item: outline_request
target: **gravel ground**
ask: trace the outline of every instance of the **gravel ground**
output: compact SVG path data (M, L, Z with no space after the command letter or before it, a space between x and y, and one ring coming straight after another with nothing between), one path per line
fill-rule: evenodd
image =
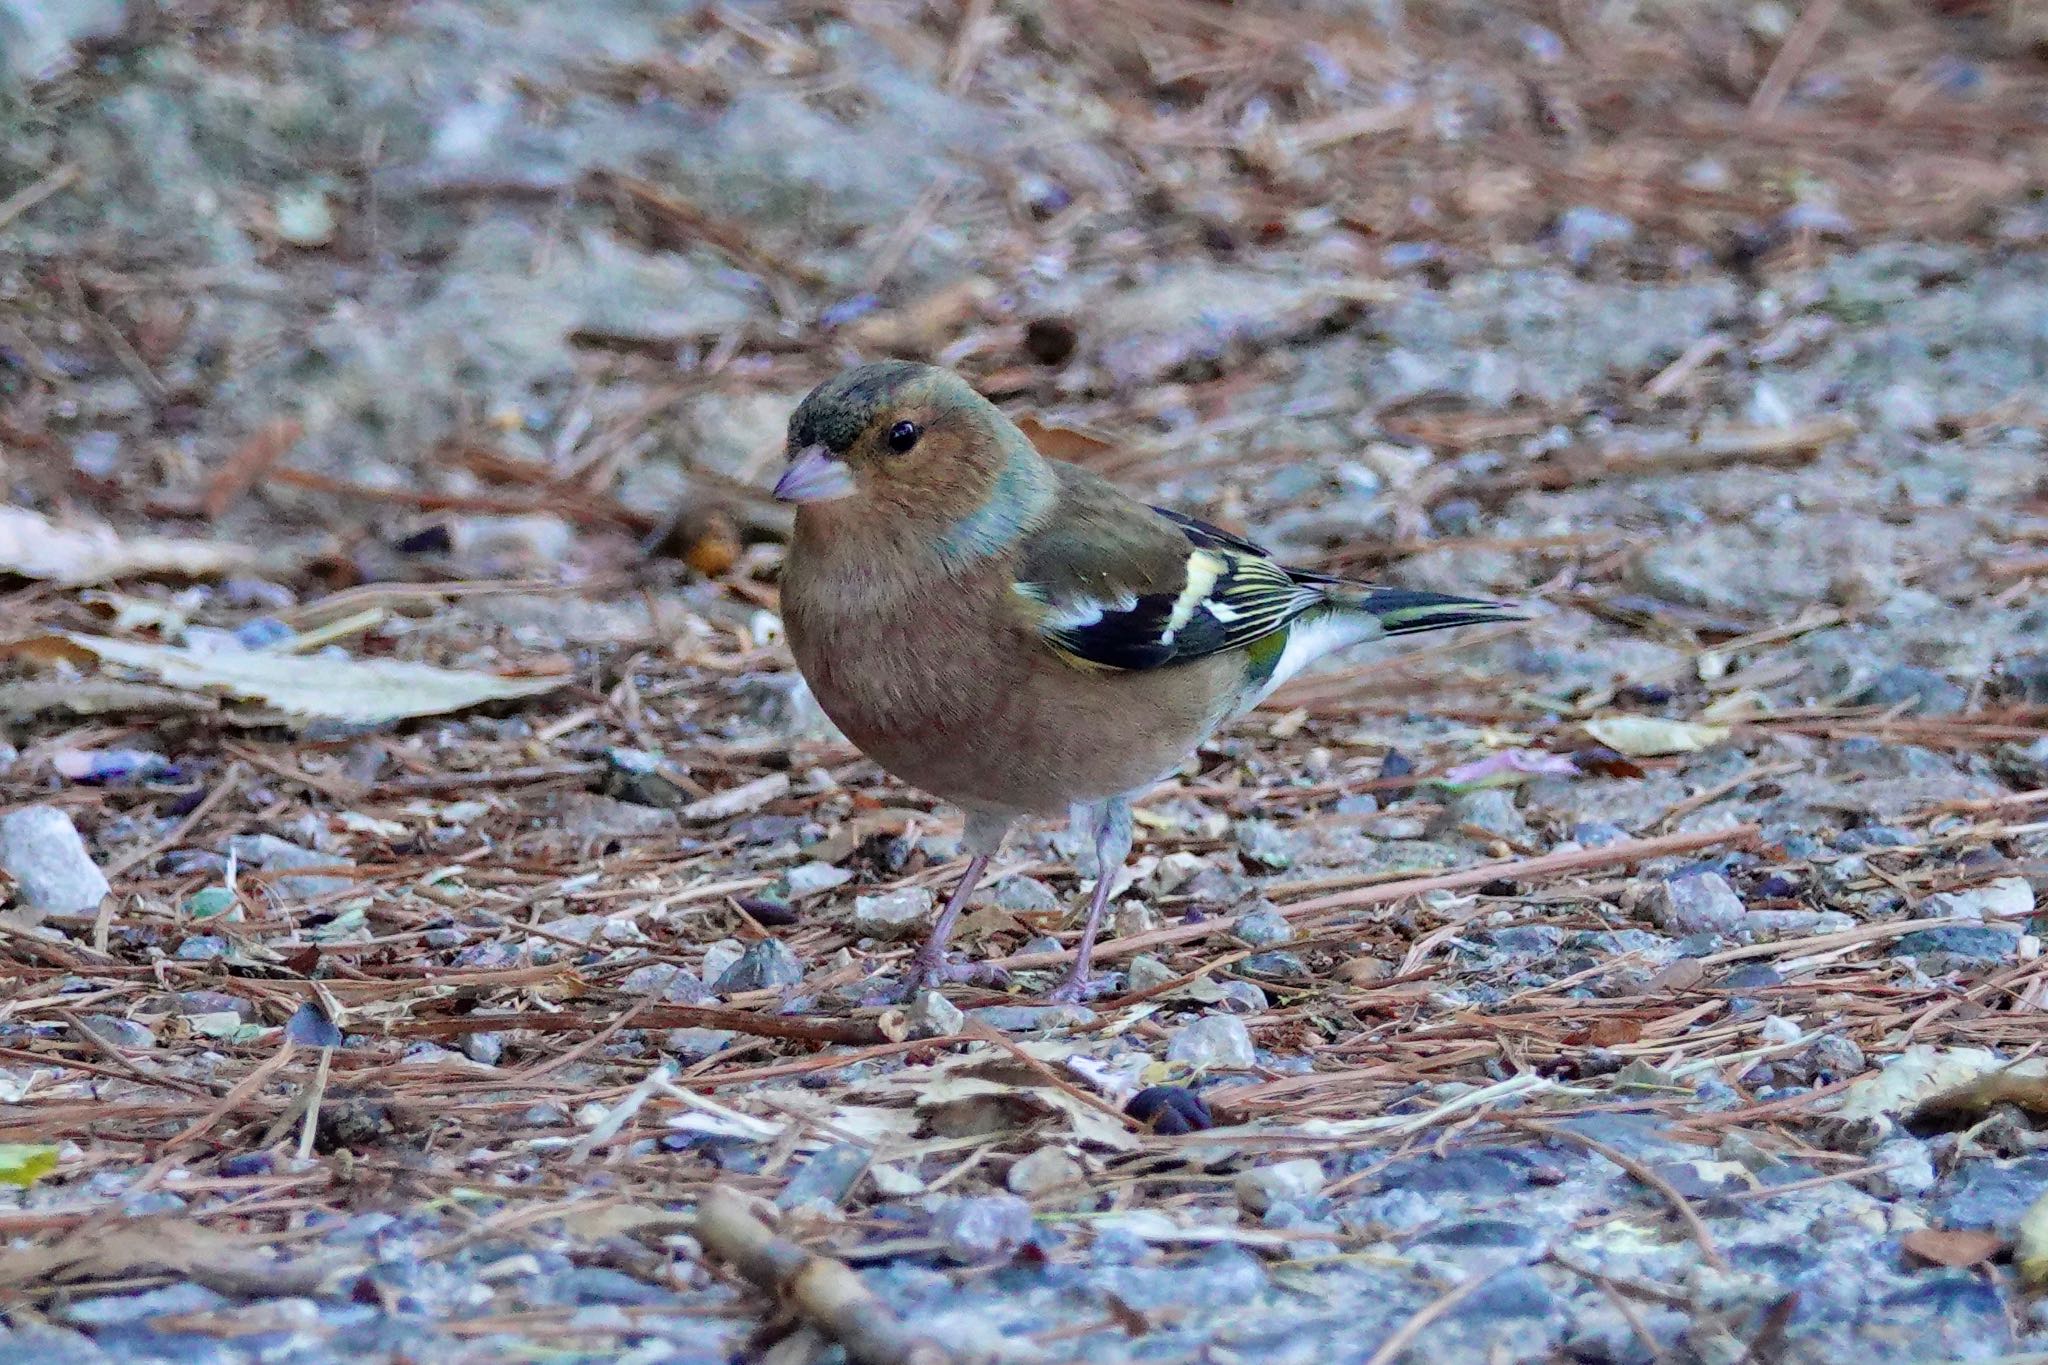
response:
M1552 30L1535 7L1107 7L850 5L839 18L684 4L53 5L0 0L12 84L0 188L0 458L11 496L0 857L13 889L0 935L0 1358L75 1361L838 1360L811 1304L780 1312L692 1219L711 1186L759 1197L784 1237L847 1264L906 1328L960 1361L2047 1361L2048 1156L2039 896L2048 890L2048 222L2040 203L2047 89L2029 20L1877 7L1811 37L1776 6L1701 6L1667 85L1636 78L1678 21L1655 10ZM1013 844L961 936L1014 980L885 1013L858 1003L959 868L957 817L885 779L831 731L790 670L772 612L781 523L759 494L795 398L841 362L894 352L957 363L1061 452L1308 564L1531 601L1534 621L1372 654L1298 680L1149 796L1105 951L1114 990L1087 1010L1039 1009L1092 873L1065 830ZM227 700L119 646L168 646L223 667L279 643L334 670L308 702ZM441 664L477 693L384 721L368 660ZM1176 1135L1118 1116L1156 1085L1200 1096L1214 1126Z

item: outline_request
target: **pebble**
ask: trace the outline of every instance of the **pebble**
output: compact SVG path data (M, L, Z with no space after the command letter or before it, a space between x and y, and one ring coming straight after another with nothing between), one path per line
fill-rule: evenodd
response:
M1166 1059L1170 1062L1184 1064L1198 1071L1212 1069L1247 1070L1255 1064L1254 1049L1248 1030L1240 1019L1228 1014L1209 1014L1181 1027L1168 1044Z
M496 1067L501 1060L506 1046L503 1032L490 1031L467 1034L462 1037L458 1045L460 1051L472 1061L482 1065Z
M1650 889L1647 901L1650 918L1660 929L1673 934L1726 934L1742 926L1747 918L1743 903L1724 877L1717 873L1706 872L1656 884Z
M966 1020L964 1013L941 993L935 990L924 990L917 994L908 1015L908 1025L911 1036L919 1038L946 1037L957 1035L964 1029Z
M1084 1027L1097 1021L1096 1011L1080 1005L1050 1005L1046 1006L991 1006L967 1011L970 1018L1006 1033L1023 1033L1073 1027Z
M1988 926L1959 925L1912 932L1897 939L1890 950L1894 956L1913 956L1931 971L1945 971L1960 966L1983 966L1999 964L2013 957L2018 951L2019 936L2008 929Z
M791 899L812 896L841 886L852 880L852 872L828 863L814 861L790 869L782 878Z
M1304 846L1304 839L1296 832L1265 820L1245 820L1238 823L1236 831L1236 845L1241 855L1247 862L1267 870L1283 870L1292 866Z
M1923 903L1923 916L1979 921L2027 918L2035 912L2036 896L2028 881L2021 877L2000 878L1983 886L1928 896Z
M1030 913L1054 911L1060 909L1061 901L1049 885L1035 878L1018 875L1002 878L990 889L991 900L997 908L1014 913Z
M870 1165L873 1154L868 1148L847 1144L836 1144L826 1147L811 1156L775 1197L777 1208L796 1209L812 1205L836 1207L842 1204Z
M935 902L934 894L924 887L908 887L878 895L856 897L853 921L856 934L873 939L894 940L918 936L931 916Z
M1873 1193L1886 1198L1918 1197L1933 1189L1938 1180L1927 1143L1915 1138L1901 1136L1881 1143L1868 1154L1871 1164L1887 1168L1875 1172L1867 1178L1867 1184Z
M222 937L210 935L194 935L182 940L175 951L175 959L182 961L209 961L224 957L229 949L228 941Z
M1014 1194L1030 1199L1048 1190L1078 1182L1083 1179L1084 1173L1079 1163L1063 1147L1047 1146L1036 1149L1013 1164L1005 1176L1005 1187Z
M779 940L771 938L759 941L746 948L738 959L717 978L713 990L722 997L756 990L791 986L803 981L804 969L790 949Z
M1232 933L1240 940L1251 947L1267 947L1290 941L1294 938L1293 927L1275 909L1261 908L1240 916L1232 923Z
M1754 910L1747 913L1741 925L1752 933L1775 936L1832 933L1852 928L1856 922L1853 917L1837 911L1783 910Z
M1525 841L1531 833L1525 819L1515 805L1512 792L1501 788L1486 788L1460 793L1450 799L1427 827L1430 835L1455 837L1466 833L1469 827L1518 842Z
M269 834L235 835L228 840L227 849L239 865L269 871L344 867L351 866L346 859L305 848ZM355 888L359 884L353 878L311 874L281 877L269 884L282 897L288 899L307 899Z
M715 941L705 949L701 965L701 979L707 982L715 982L741 958L747 946L735 937Z
M1320 1162L1304 1158L1255 1167L1241 1171L1233 1181L1233 1190L1239 1204L1251 1213L1260 1214L1282 1202L1298 1204L1316 1195L1324 1185L1324 1173Z
M1927 715L1953 715L1961 712L1969 702L1966 689L1936 671L1922 667L1901 665L1886 669L1876 675L1851 698L1853 704L1891 706L1909 702L1907 713Z
M713 994L698 976L686 968L670 963L657 963L635 969L620 980L620 990L626 994L657 999L669 1004L707 1004L714 999ZM736 952L732 961L738 961Z
M932 1234L942 1242L944 1255L958 1264L975 1264L1007 1258L1031 1238L1035 1228L1031 1205L1014 1195L1000 1194L945 1200L934 1217Z
M96 910L110 889L107 880L92 859L69 814L52 806L29 806L0 817L0 865L16 882L18 906L38 916L45 914L83 914Z
M1257 954L1244 960L1241 967L1249 974L1287 980L1305 979L1310 973L1305 961L1297 954L1277 951Z
M731 1031L700 1028L669 1029L663 1036L662 1050L680 1061L695 1062L716 1054L728 1047L737 1035Z
M1127 984L1132 991L1147 990L1177 979L1179 973L1159 959L1149 954L1142 954L1131 959L1126 968Z
M80 1299L55 1309L55 1316L75 1325L102 1328L122 1326L161 1316L214 1312L229 1302L221 1295L196 1283L184 1281L134 1294L111 1294Z
M145 1050L156 1047L156 1037L151 1030L131 1020L109 1015L89 1015L78 1020L85 1030L98 1039L115 1047L133 1050Z

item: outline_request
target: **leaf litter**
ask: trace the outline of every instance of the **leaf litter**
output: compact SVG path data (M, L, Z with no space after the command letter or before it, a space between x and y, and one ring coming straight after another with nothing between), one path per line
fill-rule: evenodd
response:
M1930 1358L2039 1343L2014 1286L2041 1279L2036 1038L2048 987L2033 919L1969 899L2043 890L2048 694L2038 660L2042 499L2025 346L2040 79L2019 20L1902 6L1791 21L1708 5L1684 45L1644 21L1518 5L1505 28L1425 5L1395 34L1258 5L1212 12L1149 4L814 20L767 5L618 30L602 58L558 34L343 7L344 42L284 18L139 33L206 81L337 80L336 136L382 105L380 62L426 73L431 107L381 169L369 123L316 157L351 187L252 191L181 143L212 187L198 232L145 218L99 161L58 159L3 201L34 267L6 331L8 514L7 804L61 810L114 883L95 911L0 920L0 1141L21 1156L0 1214L4 1295L89 1336L108 1301L159 1293L374 1304L421 1348L734 1353L777 1300L790 1359L837 1339L859 1359L1120 1357L1136 1330L1171 1351L1441 1352L1847 1357L1884 1331ZM1066 455L1330 568L1543 600L1542 619L1302 677L1148 798L1137 870L1100 957L1118 976L1087 1011L1042 1011L1030 997L1072 951L1073 849L1047 833L1010 847L972 921L1018 991L963 988L920 1022L859 1004L909 947L855 932L855 896L943 890L960 866L954 818L878 778L793 684L771 612L783 519L759 496L789 404L852 345L956 362ZM21 156L81 157L180 120L99 124L73 149L50 112L174 100L145 64L76 68L37 88ZM992 108L1068 129L991 169L937 135ZM475 42L521 74L501 106L436 84ZM309 1249L332 1230L398 1249L388 1261ZM887 184L841 172L879 142L901 155ZM676 154L675 107L721 132ZM1867 355L1935 357L1901 378ZM1166 1092L1174 1125L1125 1109ZM336 1318L321 1341L369 1354ZM217 1322L193 1296L169 1322Z

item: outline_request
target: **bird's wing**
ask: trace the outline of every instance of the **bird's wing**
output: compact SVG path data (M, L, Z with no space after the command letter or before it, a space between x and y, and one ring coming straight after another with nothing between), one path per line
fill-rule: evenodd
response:
M1062 495L1051 516L1019 546L1014 587L1022 606L1048 644L1079 665L1121 670L1148 670L1256 645L1326 600L1323 589L1300 580L1258 546L1198 520L1138 503L1102 480L1070 466L1057 466Z

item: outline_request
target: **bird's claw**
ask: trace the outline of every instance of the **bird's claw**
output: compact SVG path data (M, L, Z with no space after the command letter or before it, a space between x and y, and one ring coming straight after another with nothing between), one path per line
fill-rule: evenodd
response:
M912 959L905 976L896 984L863 1000L866 1005L899 1005L908 1003L923 991L954 983L966 983L994 987L1007 985L1009 978L1006 970L983 963L954 962L944 956L928 957L921 953Z
M1108 992L1112 983L1106 978L1088 979L1084 975L1070 974L1044 996L1045 1001L1050 1004L1078 1005Z

